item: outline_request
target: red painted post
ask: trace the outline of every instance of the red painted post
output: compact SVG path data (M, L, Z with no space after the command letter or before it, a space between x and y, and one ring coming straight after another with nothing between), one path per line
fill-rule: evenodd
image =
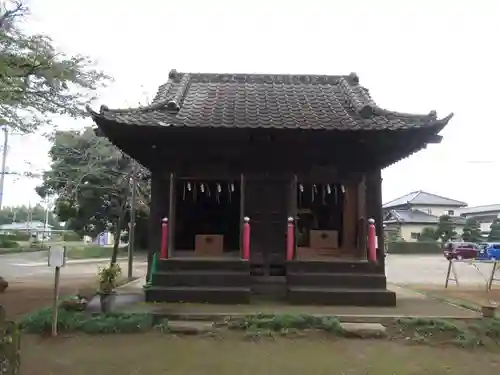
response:
M294 242L295 237L294 230L293 217L288 217L287 232L287 261L289 261L293 260L294 256L294 250L295 240Z
M377 244L376 235L375 220L373 219L369 219L368 222L369 222L368 231L368 257L371 262L376 263L377 263Z
M167 259L168 257L168 218L163 218L162 221L161 241L161 245L160 258L163 259Z
M244 260L249 260L250 256L250 223L249 225L250 218L248 217L244 217L243 232L243 239L242 241L243 253L242 255Z

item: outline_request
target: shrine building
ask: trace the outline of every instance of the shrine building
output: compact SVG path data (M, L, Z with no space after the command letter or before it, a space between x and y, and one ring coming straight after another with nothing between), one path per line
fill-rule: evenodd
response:
M318 75L212 74L182 73L172 70L166 83L160 86L152 104L137 108L88 110L101 132L115 145L151 171L149 283L145 289L146 301L228 303L249 303L255 299L268 298L295 304L317 304L375 306L395 306L397 297L386 286L380 170L442 139L438 134L453 116L438 119L435 110L425 114L406 114L378 107L356 74L332 76ZM377 237L376 252L370 259L368 234L369 220L373 218Z

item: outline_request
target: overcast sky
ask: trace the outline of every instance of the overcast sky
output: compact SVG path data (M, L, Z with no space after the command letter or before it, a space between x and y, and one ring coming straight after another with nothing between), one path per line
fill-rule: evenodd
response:
M151 98L158 86L166 81L170 69L187 72L346 74L356 72L379 106L392 110L427 114L434 109L441 118L454 111L455 116L443 132L444 141L384 170L383 196L386 201L415 190L423 190L467 202L471 205L500 203L499 116L495 114L499 104L500 64L498 37L500 33L500 3L493 0L404 0L295 1L269 0L210 1L204 0L120 0L30 0L33 18L30 28L50 34L60 48L71 53L85 53L96 59L98 66L115 78L115 84L100 93L96 108L103 102L110 107L134 106ZM34 136L11 136L8 164L11 171L46 169L48 144L42 137ZM32 179L7 177L4 204L15 205L39 200L33 189L39 183ZM91 122L58 119L58 124L65 128L86 126Z

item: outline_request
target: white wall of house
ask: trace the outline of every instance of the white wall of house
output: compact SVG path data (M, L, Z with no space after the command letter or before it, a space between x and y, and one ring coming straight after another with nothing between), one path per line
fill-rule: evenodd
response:
M475 218L479 222L481 230L484 233L489 233L490 231L490 227L493 222L496 218L500 218L500 212L490 212L486 213L478 212L471 212L469 213L465 213L461 215L467 218Z
M417 242L419 236L422 232L424 228L431 228L436 229L438 225L434 224L400 224L400 237L407 242ZM463 231L463 226L456 226L455 230L459 236Z
M456 216L458 216L458 208L447 206L427 206L413 205L412 208L418 210L419 210L428 214L439 217L443 215Z

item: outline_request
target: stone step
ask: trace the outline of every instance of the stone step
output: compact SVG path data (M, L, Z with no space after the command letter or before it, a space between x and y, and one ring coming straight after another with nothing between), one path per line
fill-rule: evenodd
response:
M382 338L387 337L386 327L379 323L340 323L346 337L353 338Z
M241 259L226 259L214 258L215 259L206 258L202 259L176 258L159 260L157 264L157 272L174 271L245 271L249 272L250 268L249 262Z
M358 289L318 287L288 287L287 299L289 303L299 305L324 305L347 306L396 306L396 294L386 289Z
M330 274L339 273L375 273L384 274L385 270L383 264L376 264L366 261L355 261L357 262L349 261L307 261L293 260L286 263L287 273L332 273Z
M198 321L187 321L169 321L168 324L169 332L175 334L190 335L194 335L207 333L215 331L214 324L210 322Z
M202 303L225 304L246 304L250 302L251 292L251 288L247 287L199 286L190 287L172 286L155 286L153 285L145 290L145 294L146 302L181 302Z
M385 289L387 285L386 282L386 278L384 274L368 273L307 273L301 272L299 273L288 273L286 278L289 286L316 286L338 288L350 288L373 289Z
M154 273L152 277L152 286L184 286L188 287L205 286L246 286L250 286L252 279L248 271L218 270L173 270L169 271L162 271Z

